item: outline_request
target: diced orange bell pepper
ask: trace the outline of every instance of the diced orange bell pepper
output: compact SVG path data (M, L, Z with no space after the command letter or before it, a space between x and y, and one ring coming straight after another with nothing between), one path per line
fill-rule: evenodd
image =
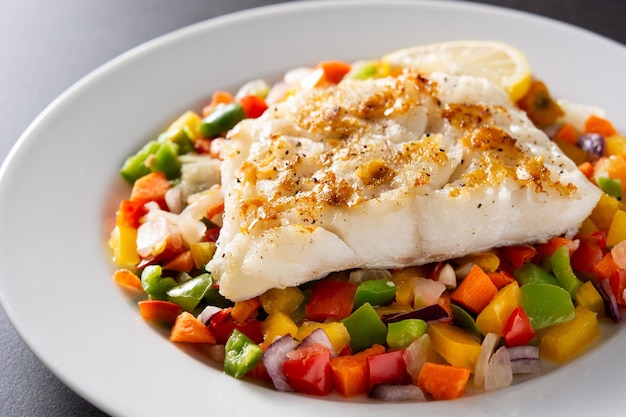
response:
M445 364L438 364L430 362L426 362L420 372L418 379L418 386L423 390L431 395L437 400L448 400L457 398L461 396L465 393L470 374L470 369L466 368L453 366Z
M113 275L114 280L117 284L126 289L139 292L143 292L143 289L140 278L133 272L127 269L123 268L115 271Z
M459 304L475 313L478 313L489 304L493 297L497 294L498 290L489 277L478 265L474 265L466 277L462 280L460 284L451 294L452 301Z

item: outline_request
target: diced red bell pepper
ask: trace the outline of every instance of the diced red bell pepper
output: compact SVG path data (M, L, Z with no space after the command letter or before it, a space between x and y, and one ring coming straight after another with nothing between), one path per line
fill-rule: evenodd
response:
M218 344L225 344L234 329L238 329L240 331L253 341L258 344L263 341L263 337L260 320L255 319L249 320L244 323L237 323L231 316L232 308L225 308L212 316L209 323L209 326L214 333Z
M174 324L176 318L183 310L179 305L172 302L160 300L143 300L138 302L139 311L143 319L154 322L170 326Z
M330 359L330 352L326 347L319 345L310 345L310 346L299 348L288 354L288 358L283 364L283 372L289 384L295 391L305 394L321 396L326 395L332 391L332 383Z
M255 95L246 95L239 100L239 102L243 108L248 118L257 118L261 116L265 111L268 107L264 99Z
M624 292L626 289L626 270L620 269L613 274L609 277L609 281L611 288L611 290L615 296L617 303L621 305L626 305L626 299L624 296Z
M602 259L604 255L600 240L597 237L592 236L588 237L579 237L579 246L571 257L571 264L574 269L575 270L582 273L592 273L594 265Z
M221 231L221 228L217 227L215 227L207 229L204 235L204 240L210 242L216 242L218 238Z
M122 200L119 207L117 214L116 221L116 226L125 226L135 228L135 229L139 227L139 219L144 216L148 212L144 206L144 202L140 201Z
M411 382L403 357L404 349L370 356L367 358L368 378L368 386L371 391L376 385L388 384L407 384Z
M520 268L526 263L532 260L537 253L537 249L533 246L529 245L519 245L517 246L504 247L500 249L500 252L509 263L516 268Z
M598 244L602 251L606 251L606 241L607 237L606 234L602 231L598 230L592 233L591 232L591 237L597 239Z
M607 252L600 261L597 262L593 267L593 271L601 281L603 279L608 279L612 276L616 274L620 269L613 259L611 252Z
M321 280L312 285L310 298L305 307L305 317L310 320L317 321L323 321L330 318L336 320L346 318L351 314L356 290L356 285L350 282L330 280Z
M528 317L522 307L518 305L512 312L505 324L503 328L503 336L507 345L511 347L528 345L529 342L535 338L535 332L531 325Z
M576 248L576 243L570 239L563 237L553 237L548 242L535 245L537 253L532 262L539 263L544 259L549 257L558 249L562 246L567 245L570 250L570 257Z

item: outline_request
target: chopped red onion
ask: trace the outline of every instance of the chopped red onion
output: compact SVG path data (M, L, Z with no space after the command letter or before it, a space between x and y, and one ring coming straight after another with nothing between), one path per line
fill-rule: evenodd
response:
M207 325L208 325L210 320L214 315L222 310L222 308L210 305L203 309L201 313L198 314L197 318L203 323Z
M414 385L377 385L370 393L371 398L384 401L426 401L426 398L422 390L418 387Z
M541 372L541 363L539 359L517 359L510 362L513 375L514 374L524 374L537 373Z
M616 298L612 291L609 279L602 279L596 286L597 289L604 301L606 312L609 317L615 322L619 322L621 319L621 314L617 302Z
M586 133L580 135L578 139L578 143L579 147L588 153L595 156L599 157L604 155L605 151L605 140L603 136L599 134L595 133Z
M291 335L288 334L276 340L271 344L268 347L262 356L263 363L276 389L283 392L294 391L287 381L287 379L282 370L282 366L287 357L287 354L292 351L297 347L298 343Z
M512 361L520 359L539 359L539 349L537 346L533 346L527 345L529 346L523 346L509 347L507 348L509 355L510 360Z
M450 319L448 312L443 307L438 304L433 304L419 309L406 312L383 315L381 320L386 324L401 321L407 319L420 319L425 321L430 324L431 323L445 321Z
M518 346L516 347L508 347L507 349L513 374L520 374L537 373L541 371L541 363L539 359L539 348L536 346Z
M328 349L331 353L331 357L335 357L337 353L335 351L331 341L326 333L323 329L319 328L312 332L301 342L300 346L305 347L313 345L320 345Z

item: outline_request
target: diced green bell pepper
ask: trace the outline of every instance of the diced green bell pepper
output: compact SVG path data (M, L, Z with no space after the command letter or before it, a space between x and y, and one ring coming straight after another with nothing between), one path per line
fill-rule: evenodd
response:
M550 256L550 263L554 274L559 285L565 289L572 296L582 284L582 283L575 275L571 266L569 252L569 248L566 246L561 246Z
M451 307L453 322L456 326L460 327L476 335L481 338L483 337L483 333L478 326L474 317L468 312L461 307L453 303L452 302Z
M192 312L209 291L213 283L210 274L205 273L182 283L174 287L167 291L167 295L169 300L177 304L187 311Z
M166 142L170 142L175 143L178 147L178 154L181 155L186 154L194 150L193 142L189 136L187 126L183 126L175 130L169 130L162 133L158 136L157 140L161 143Z
M574 306L570 294L565 290L559 286L542 283L530 283L525 285L521 286L520 291L521 305L527 315L534 330L539 330L560 323L566 322L574 318Z
M535 264L529 262L525 264L521 267L514 270L514 277L519 281L520 285L524 285L530 283L544 283L554 285L559 285L555 277L549 272L543 268Z
M428 324L424 321L420 319L407 319L389 324L386 339L387 344L390 348L397 349L401 349L407 347L415 340L427 332L428 328Z
M393 301L397 288L394 282L389 279L379 279L377 280L369 280L363 282L357 287L354 298L354 305L353 309L356 309L366 303L376 306L386 305Z
M124 163L120 171L121 176L127 181L132 184L139 178L150 173L151 169L146 164L148 157L156 153L160 146L160 143L155 140L153 140L144 145L137 153L127 158Z
M369 303L365 303L346 318L341 321L347 329L350 336L350 346L353 352L358 352L368 348L375 344L379 344L384 345L386 342L387 328L371 305Z
M234 329L227 341L225 347L224 372L236 378L241 378L262 360L263 351L260 347L238 329Z
M181 164L178 158L179 152L179 145L172 141L168 140L154 140L149 142L135 154L126 159L120 171L121 176L132 184L139 178L151 172L159 171L165 173L168 179L172 179L177 178L180 174Z
M220 105L201 121L198 127L201 134L208 138L215 137L225 133L246 117L245 111L241 105L236 102Z
M150 299L159 300L168 300L167 292L179 284L171 277L162 277L162 268L158 265L150 265L145 267L141 274L141 283L144 290L148 295Z
M218 289L215 287L210 287L206 293L204 297L208 304L209 305L216 306L222 308L232 307L235 304L220 294Z
M164 173L169 180L174 179L180 176L181 164L178 158L178 145L175 143L170 141L166 141L161 143L150 163L149 168L153 171L159 171Z
M379 76L379 64L375 61L370 61L363 64L348 76L351 78L359 80L364 80L372 78Z
M623 197L622 192L621 181L618 179L614 179L606 177L598 177L597 182L598 186L607 194L612 197L613 197L619 201L622 201Z

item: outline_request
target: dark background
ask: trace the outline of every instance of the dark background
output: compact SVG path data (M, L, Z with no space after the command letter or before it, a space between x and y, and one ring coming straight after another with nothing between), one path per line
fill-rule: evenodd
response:
M38 114L62 92L91 71L129 49L158 36L193 23L239 10L282 2L265 0L0 0L0 115L0 160L4 159L16 140ZM102 417L103 413L71 391L38 360L21 340L0 308L0 417L48 416L53 417L61 416ZM501 6L537 14L573 24L626 44L626 0L484 0L475 2Z

